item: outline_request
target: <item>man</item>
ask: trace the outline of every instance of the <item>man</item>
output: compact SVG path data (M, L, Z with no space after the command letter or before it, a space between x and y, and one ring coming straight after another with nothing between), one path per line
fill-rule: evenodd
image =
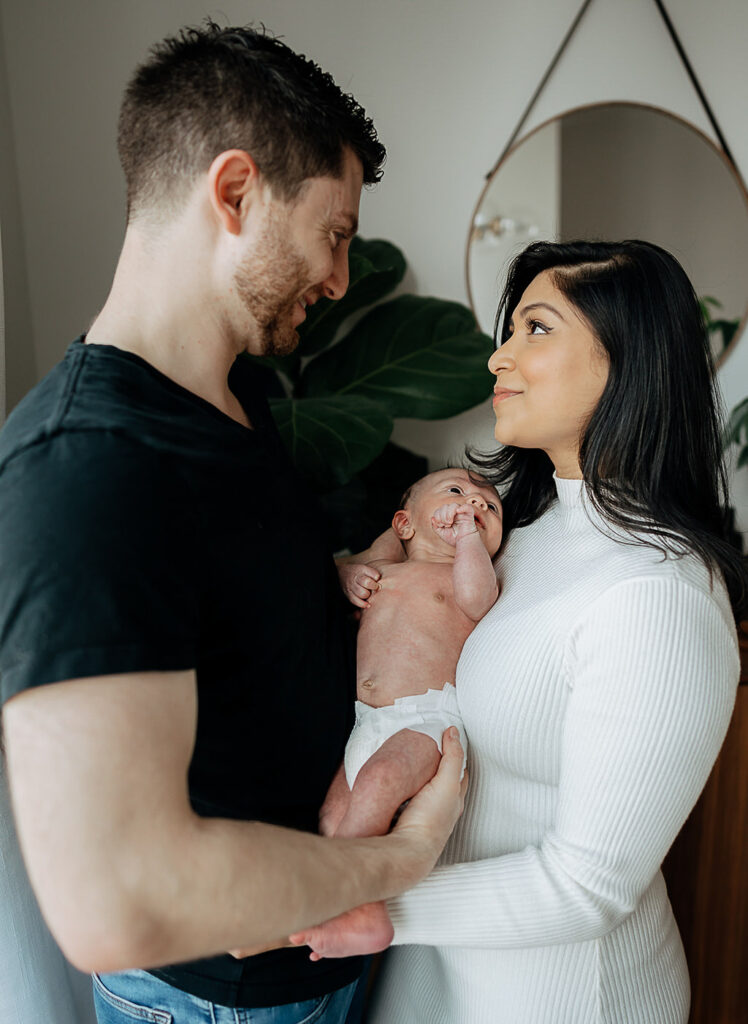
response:
M332 841L316 836L317 812L339 762L352 721L354 679L336 579L313 502L293 476L253 371L238 353L282 354L293 350L306 308L323 296L337 300L348 288L347 250L356 228L361 185L378 180L385 152L363 110L320 69L264 33L209 24L160 43L137 71L125 94L117 139L128 188L128 226L111 293L87 335L71 345L62 363L18 406L0 437L0 657L7 755L20 840L33 886L53 934L74 965L106 975L93 979L100 1020L116 1021L128 1003L192 1017L194 1003L243 1008L284 1007L272 1020L343 1021L361 965L355 959L309 963L308 950L282 948L288 935L365 902L393 896L430 870L459 812L461 749L447 737L442 768L388 837ZM223 950L268 950L248 959L231 958Z

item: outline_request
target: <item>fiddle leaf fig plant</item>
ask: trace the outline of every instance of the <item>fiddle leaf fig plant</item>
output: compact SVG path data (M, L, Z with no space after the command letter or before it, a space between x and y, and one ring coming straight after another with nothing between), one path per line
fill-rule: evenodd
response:
M699 305L710 337L716 336L720 355L726 351L733 339L739 325L739 319L730 319L722 317L713 318L713 311L722 310L722 303L714 297L706 295L699 298Z
M327 506L334 521L335 543L340 546L366 546L373 532L386 528L403 490L427 469L425 460L390 443L395 418L438 419L453 416L479 403L490 393L491 378L486 365L493 348L492 338L480 331L471 310L457 302L406 294L382 302L404 278L406 264L402 252L388 241L354 239L349 250L349 289L340 301L321 299L311 308L299 330L300 342L294 353L284 358L258 358L267 372L272 413L296 468Z
M737 445L739 450L736 468L741 468L748 465L748 396L737 404L730 413L724 434L724 445L726 449L733 444Z

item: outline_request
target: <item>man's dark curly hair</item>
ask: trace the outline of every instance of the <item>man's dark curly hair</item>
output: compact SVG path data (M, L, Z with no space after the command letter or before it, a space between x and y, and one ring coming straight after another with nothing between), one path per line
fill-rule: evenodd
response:
M154 46L145 62L138 67L125 93L119 119L118 149L127 184L128 219L145 209L174 208L183 200L198 175L207 171L216 155L234 147L250 153L264 177L279 197L289 202L297 197L304 179L317 176L341 176L344 147L349 147L362 161L365 184L378 182L386 154L371 120L352 96L343 93L328 73L261 28L220 26L209 20L203 26L185 28Z

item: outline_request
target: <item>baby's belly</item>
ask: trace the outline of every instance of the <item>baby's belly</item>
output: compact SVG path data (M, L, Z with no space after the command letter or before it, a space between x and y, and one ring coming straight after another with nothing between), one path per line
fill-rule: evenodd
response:
M442 689L446 683L454 683L456 656L452 659L404 656L380 659L369 664L365 662L359 664L357 678L357 697L359 701L375 707L379 707L392 704L397 698L424 693L429 689Z
M364 622L359 634L357 654L357 696L360 701L375 707L391 704L397 698L425 692L429 689L441 689L447 682L454 683L457 662L467 632L456 628L453 623L427 629L416 629L404 619L383 630L375 621L368 631Z

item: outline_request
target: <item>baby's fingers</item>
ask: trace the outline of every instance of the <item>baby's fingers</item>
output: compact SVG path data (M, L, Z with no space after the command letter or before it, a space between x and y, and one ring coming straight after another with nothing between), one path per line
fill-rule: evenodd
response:
M455 516L460 506L455 503L451 503L439 507L432 516L432 523L438 526L452 526Z
M381 575L376 569L367 569L359 572L348 585L347 594L351 603L360 608L369 608L368 600L372 594L378 590L380 585L378 581Z

